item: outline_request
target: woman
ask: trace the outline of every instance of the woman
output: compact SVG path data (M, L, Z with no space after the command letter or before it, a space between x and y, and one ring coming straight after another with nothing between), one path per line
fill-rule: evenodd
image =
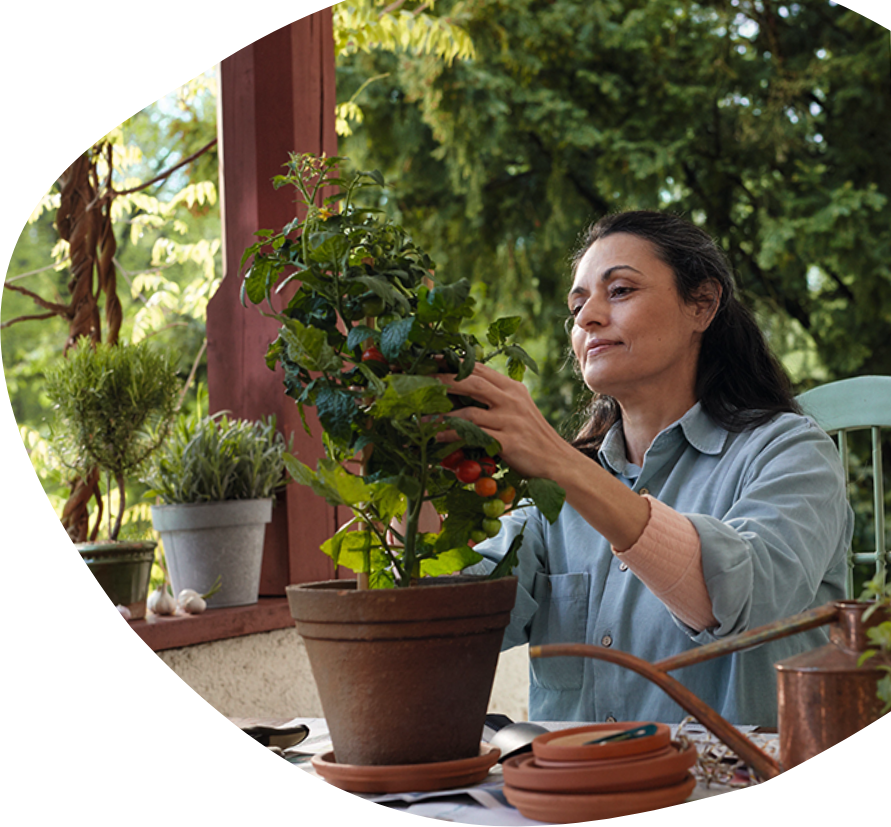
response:
M566 489L566 507L552 526L533 508L505 517L500 535L476 547L493 565L519 530L525 531L518 569L519 592L503 648L525 643L585 642L614 647L653 661L843 597L845 558L853 523L837 451L825 433L798 412L787 378L767 347L752 315L736 300L729 263L707 234L688 222L670 214L638 211L608 216L592 227L574 263L568 302L572 321L571 342L578 370L594 395L589 422L571 445L548 425L523 386L481 365L455 389L487 405L457 411L499 440L504 460L523 475L550 478ZM586 658L543 658L531 662L530 720L680 720L685 713L656 686L619 666ZM775 662L826 641L819 629L674 672L674 676L731 722L776 725Z

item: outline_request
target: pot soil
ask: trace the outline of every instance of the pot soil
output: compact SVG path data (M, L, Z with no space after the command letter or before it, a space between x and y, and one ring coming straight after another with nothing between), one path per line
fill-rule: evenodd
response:
M139 542L117 542L80 543L76 546L82 558L113 604L126 606L130 612L130 620L144 619L154 551L157 544L153 541Z
M354 765L400 765L469 759L480 754L482 733L502 639L515 600L517 583L515 576L492 580L470 577L432 578L406 589L356 590L355 581L335 581L289 586L287 592L291 613L305 644L331 736L337 763Z

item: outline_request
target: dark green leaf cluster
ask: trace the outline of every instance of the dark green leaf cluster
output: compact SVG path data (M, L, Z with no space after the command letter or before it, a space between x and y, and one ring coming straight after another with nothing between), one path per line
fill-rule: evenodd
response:
M339 563L370 574L377 585L407 585L413 576L460 569L479 558L469 548L471 531L480 529L480 499L438 463L463 444L485 456L497 456L498 442L465 421L449 421L444 415L473 401L450 395L437 373L467 378L477 363L506 356L508 375L521 380L527 367L537 371L534 360L512 339L520 324L519 317L497 319L488 326L485 344L465 329L476 304L466 278L448 283L434 282L434 263L399 224L381 217L380 209L368 205L368 191L378 191L385 184L379 171L359 172L347 181L337 175L343 159L293 154L275 186L294 186L303 205L300 214L278 231L262 230L244 255L243 301L262 306L282 325L265 358L269 367L283 367L285 392L297 402L305 425L304 407L313 406L324 431L328 459L315 472L293 458L288 465L293 476L333 503L350 507L365 526L361 531L342 529L323 548ZM418 529L421 508L428 501L447 515L439 535L422 534ZM459 443L440 444L437 433L459 427ZM362 478L347 471L343 464L362 456ZM466 513L464 494L472 498L477 512L472 526ZM509 484L525 492L528 484L518 478ZM502 468L497 475L505 486L510 472Z

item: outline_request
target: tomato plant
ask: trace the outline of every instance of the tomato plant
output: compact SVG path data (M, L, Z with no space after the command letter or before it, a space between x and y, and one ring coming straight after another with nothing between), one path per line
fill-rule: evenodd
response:
M282 367L286 394L295 400L305 424L304 407L313 406L325 435L325 456L314 469L289 456L286 462L292 477L332 503L352 510L353 518L321 546L337 563L368 574L371 587L408 586L414 576L454 572L482 559L468 545L500 529L500 521L482 516L480 495L466 487L484 478L485 503L500 501L499 485L514 488L523 500L533 502L551 522L556 519L563 502L563 490L548 481L525 479L499 462L497 441L467 420L449 417L450 412L469 401L452 395L435 374L445 371L466 379L477 363L505 357L507 374L517 380L536 364L514 340L521 317L496 318L486 327L484 343L467 330L475 304L468 280L436 281L435 264L400 225L382 215L365 191L385 186L378 171L360 171L349 177L341 173L346 159L292 154L283 174L273 178L274 187L294 186L303 205L300 213L278 230L260 230L241 260L247 268L242 286L242 301L260 306L280 324L279 335L265 353L268 368ZM429 502L445 517L438 534L419 531L421 508ZM458 441L451 446L439 445L436 435L447 430L456 432ZM352 463L359 454L365 456L360 472ZM297 290L282 292L281 288L293 281ZM506 559L513 560L517 544L512 545Z

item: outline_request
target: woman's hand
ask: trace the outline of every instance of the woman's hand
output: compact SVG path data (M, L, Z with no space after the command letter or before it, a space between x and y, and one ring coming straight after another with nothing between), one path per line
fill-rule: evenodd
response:
M555 478L549 462L569 450L576 453L549 424L535 404L525 385L483 365L477 364L469 377L457 383L452 375L438 376L449 388L451 393L469 397L484 404L486 408L470 406L450 412L448 416L462 418L475 424L497 440L501 446L500 455L508 465L523 476ZM443 431L438 436L439 441L452 441L458 438L454 431Z
M468 378L457 383L452 375L438 376L453 393L473 398L488 407L484 408L470 406L448 413L472 422L500 442L500 454L506 463L523 476L551 479L565 489L567 502L617 549L624 550L632 546L641 535L649 518L649 504L614 478L597 463L571 446L546 421L524 385L486 366L477 364ZM444 431L436 436L441 441L452 441L459 438L454 431Z

